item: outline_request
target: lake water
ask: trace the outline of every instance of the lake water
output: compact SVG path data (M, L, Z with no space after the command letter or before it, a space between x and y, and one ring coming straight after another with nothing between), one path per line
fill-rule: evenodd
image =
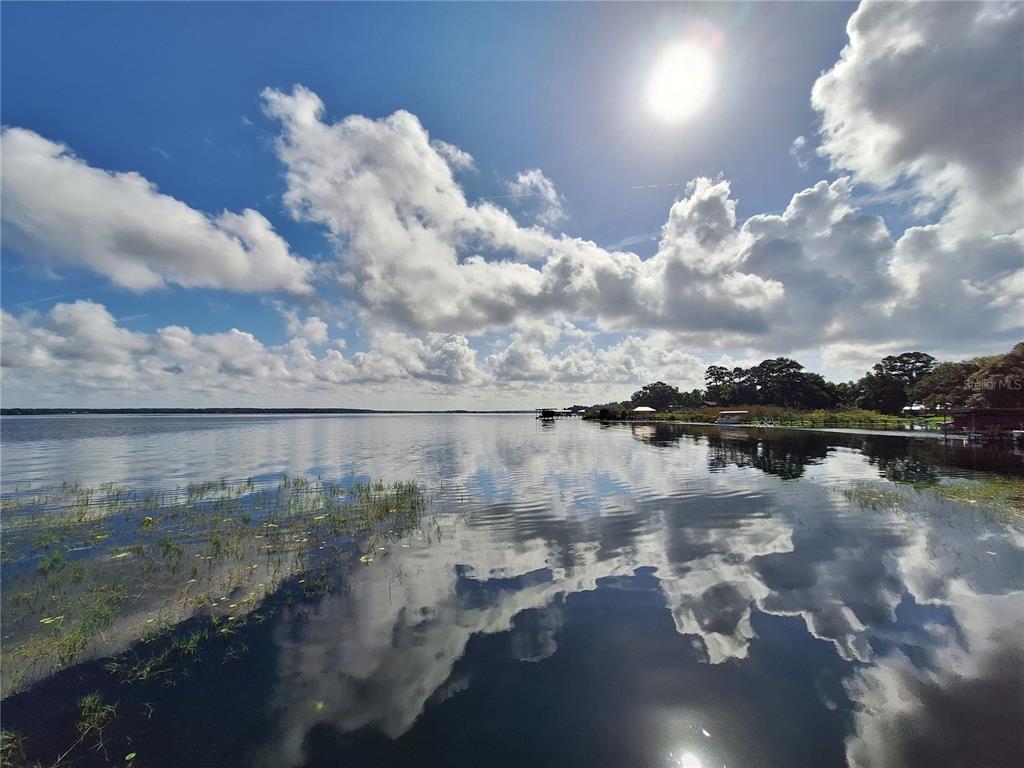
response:
M414 481L439 490L431 524L437 533L346 574L346 588L279 612L244 632L245 654L229 662L207 656L176 684L112 682L99 661L84 662L3 701L4 728L18 731L41 759L74 739L74 701L95 689L120 703L106 740L111 765L131 751L136 766L728 766L1019 766L1024 745L1024 534L974 507L945 502L913 487L977 479L987 471L1024 474L1021 456L906 437L643 424L541 423L528 416L17 417L2 424L3 493L67 481L161 490L216 478L272 482L284 474ZM869 485L899 492L897 503L867 506L851 490ZM108 764L96 749L81 764Z

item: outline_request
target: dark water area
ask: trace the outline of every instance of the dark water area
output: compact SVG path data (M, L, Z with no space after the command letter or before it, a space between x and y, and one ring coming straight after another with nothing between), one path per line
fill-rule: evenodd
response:
M3 420L3 493L68 480L162 489L213 478L273 478L288 474L413 480L438 489L429 525L437 533L338 576L345 588L305 598L294 579L283 586L267 619L205 645L197 661L173 679L123 683L106 672L104 658L83 662L2 701L3 727L22 735L29 758L50 761L76 739L76 701L96 690L119 708L104 734L105 750L87 750L75 764L141 766L752 766L1017 766L1024 757L1024 535L1001 518L929 495L928 486L1024 473L1022 455L907 437L646 424L540 423L527 416L125 417L50 417ZM885 505L866 504L855 491L867 487L890 493Z

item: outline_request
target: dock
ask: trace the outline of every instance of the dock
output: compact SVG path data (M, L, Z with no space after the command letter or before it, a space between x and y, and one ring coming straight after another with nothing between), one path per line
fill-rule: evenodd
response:
M546 408L535 409L535 414L537 419L551 420L565 418L572 418L581 417L583 413L568 409Z

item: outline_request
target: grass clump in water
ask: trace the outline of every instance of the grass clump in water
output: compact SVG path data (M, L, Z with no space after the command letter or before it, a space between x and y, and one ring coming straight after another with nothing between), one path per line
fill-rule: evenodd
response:
M1024 527L1024 478L1020 477L991 474L964 482L932 485L927 488L926 492L938 498L949 500L968 505L975 505L988 512L1019 527Z
M855 503L864 508L874 511L887 511L898 510L904 501L902 494L896 490L883 488L867 483L857 483L850 487L840 489L840 493L848 502Z
M116 653L142 637L165 637L167 630L196 615L213 621L211 634L229 636L228 621L237 625L287 582L298 582L305 597L335 589L337 565L385 555L392 541L419 527L429 498L417 483L359 482L345 485L291 475L274 487L258 487L253 481L197 483L179 491L143 492L108 485L93 490L73 483L4 499L4 589L2 594L5 696L44 676L86 658ZM170 660L199 657L200 635L182 638L118 671L127 679L147 679L167 668Z
M923 484L909 484L901 486L888 487L868 482L858 482L848 487L839 489L839 494L848 501L875 512L917 513L928 512L928 506L916 503L928 498L954 502L969 508L974 512L970 517L980 516L1019 528L1024 528L1024 478L994 474L985 474L978 477L958 482L946 482Z
M11 730L4 729L0 731L0 768L14 768L26 764L25 746L24 739L21 735Z

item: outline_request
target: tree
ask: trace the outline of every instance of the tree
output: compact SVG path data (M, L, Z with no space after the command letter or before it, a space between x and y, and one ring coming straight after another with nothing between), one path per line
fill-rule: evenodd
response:
M876 372L869 373L857 383L863 392L857 402L860 407L898 416L908 400L906 385L904 381L896 377Z
M705 391L696 388L688 392L680 392L678 396L675 404L682 407L689 408L697 408L701 406L705 399Z
M799 362L784 357L765 360L749 369L736 368L731 371L715 366L709 368L706 377L709 393L713 392L718 395L717 400L724 404L757 404L809 409L832 407L840 400L835 387L818 374L807 372Z
M734 374L725 367L712 365L707 368L705 373L706 395L707 399L714 402L725 404L731 402L736 388L736 382Z
M981 359L967 361L938 363L931 372L923 377L910 389L909 396L912 401L921 403L929 408L942 408L947 406L964 406L972 396L969 379L980 370Z
M710 366L705 375L708 398L724 405L741 404L757 404L809 409L834 407L840 401L841 397L836 387L818 374L805 371L799 362L784 357L765 360L748 369L738 367L730 371L722 366Z
M862 387L860 383L851 381L833 385L838 406L851 408L856 406L863 393Z
M890 414L899 414L909 401L909 393L916 383L932 371L936 363L935 358L925 353L917 352L907 352L896 356L887 356L873 366L873 372L869 373L857 383L864 389L858 405Z
M755 369L744 369L736 366L731 373L734 384L726 404L750 404L759 402L756 377L751 376Z
M1024 407L1024 342L1019 342L1008 354L978 359L978 370L968 378L967 385L972 394L971 399L975 403L967 403L991 407Z
M805 398L806 377L801 364L789 358L781 357L769 360L765 360L747 371L744 382L751 390L751 402L768 405L776 405L790 407L801 407Z
M936 360L933 356L919 352L907 352L896 356L887 356L873 367L876 373L903 381L908 389L916 384L919 380L932 371L936 364Z
M647 406L662 412L675 403L680 394L677 388L660 381L646 385L640 390L634 393L631 399L632 407Z

